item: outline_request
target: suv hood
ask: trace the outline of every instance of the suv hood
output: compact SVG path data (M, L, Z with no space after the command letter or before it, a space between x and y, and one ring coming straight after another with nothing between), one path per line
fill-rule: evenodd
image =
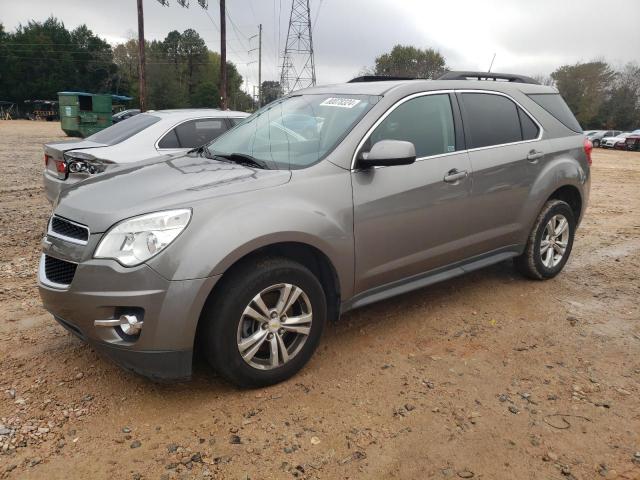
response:
M205 158L193 153L161 160L147 161L115 168L76 184L62 191L55 209L56 214L89 226L92 233L101 233L119 221L136 215L168 209L190 207L196 202L216 197L277 186L288 182L292 172L281 170L266 170Z

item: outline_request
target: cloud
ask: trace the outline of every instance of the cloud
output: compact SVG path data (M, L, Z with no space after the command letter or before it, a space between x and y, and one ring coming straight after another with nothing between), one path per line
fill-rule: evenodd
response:
M496 58L493 70L529 74L548 74L562 64L604 58L616 65L640 60L640 30L637 25L640 9L637 0L617 0L612 7L599 0L451 0L445 2L417 0L311 0L312 22L317 18L314 31L314 41L317 78L321 84L347 81L366 66L372 66L376 56L388 51L396 44L410 44L418 47L438 49L445 57L449 66L455 69L486 70L495 52ZM244 0L240 2L226 2L233 22L227 22L229 58L237 64L241 74L248 77L249 91L257 81L257 69L255 52L246 52L258 45L250 37L256 33L258 23L263 23L263 79L278 79L281 62L279 53L284 45L291 2L287 0ZM111 42L133 37L137 31L136 9L133 0L112 0L108 2L24 0L20 2L4 2L0 9L0 17L8 31L31 19L42 20L53 14L71 28L84 23ZM163 38L170 30L192 28L198 31L211 50L219 50L219 14L217 0L210 0L208 17L193 0L189 9L180 8L174 0L168 8L152 0L144 0L146 38Z

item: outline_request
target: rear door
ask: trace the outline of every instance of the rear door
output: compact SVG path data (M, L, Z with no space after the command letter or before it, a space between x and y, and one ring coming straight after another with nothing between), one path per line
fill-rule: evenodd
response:
M541 140L542 130L538 122L510 97L497 92L462 91L457 94L461 106L467 144L472 170L472 189L470 206L469 227L473 230L475 241L469 245L469 257L518 244L523 228L528 228L522 213L529 196L530 189L545 160L547 141Z
M416 147L417 161L411 165L362 169L355 168L352 175L354 210L356 289L358 293L460 260L464 255L468 234L468 217L471 166L464 147L459 113L454 117L453 105L457 109L455 97L447 93L425 93L403 99L388 111L364 140L356 156L368 151L377 141L390 139L410 141Z

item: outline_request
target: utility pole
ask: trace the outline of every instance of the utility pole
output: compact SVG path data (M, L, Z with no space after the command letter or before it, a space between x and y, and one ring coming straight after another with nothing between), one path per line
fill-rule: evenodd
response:
M141 113L146 110L146 84L145 61L145 44L143 10L143 0L137 0L138 28L138 37L139 43L138 47L139 65L139 100Z
M259 44L258 75L258 108L262 107L262 100L263 96L262 89L261 71L262 57L262 24L259 24Z
M220 22L221 44L221 50L220 83L221 105L221 110L226 110L228 106L227 95L227 77L226 54L226 15L225 0L220 0Z
M259 31L257 35L254 35L248 39L251 40L257 36L259 44L257 49L255 48L249 50L248 53L258 50L258 108L262 107L262 95L263 97L262 88L261 72L262 54L262 24L259 24ZM255 96L255 88L254 90L254 98ZM255 62L253 60L250 64Z

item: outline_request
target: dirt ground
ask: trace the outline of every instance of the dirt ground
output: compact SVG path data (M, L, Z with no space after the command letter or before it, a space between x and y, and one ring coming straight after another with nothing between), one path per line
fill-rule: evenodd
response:
M161 386L112 365L57 325L41 307L35 281L41 240L50 210L41 188L42 143L64 137L57 123L6 121L0 126L0 478L172 479L177 478L262 479L266 478L543 479L640 479L640 153L595 151L591 201L566 269L558 278L545 282L527 281L516 274L509 262L347 314L337 325L330 325L311 363L290 381L263 390L238 390L213 376L206 365L198 363L192 382Z

